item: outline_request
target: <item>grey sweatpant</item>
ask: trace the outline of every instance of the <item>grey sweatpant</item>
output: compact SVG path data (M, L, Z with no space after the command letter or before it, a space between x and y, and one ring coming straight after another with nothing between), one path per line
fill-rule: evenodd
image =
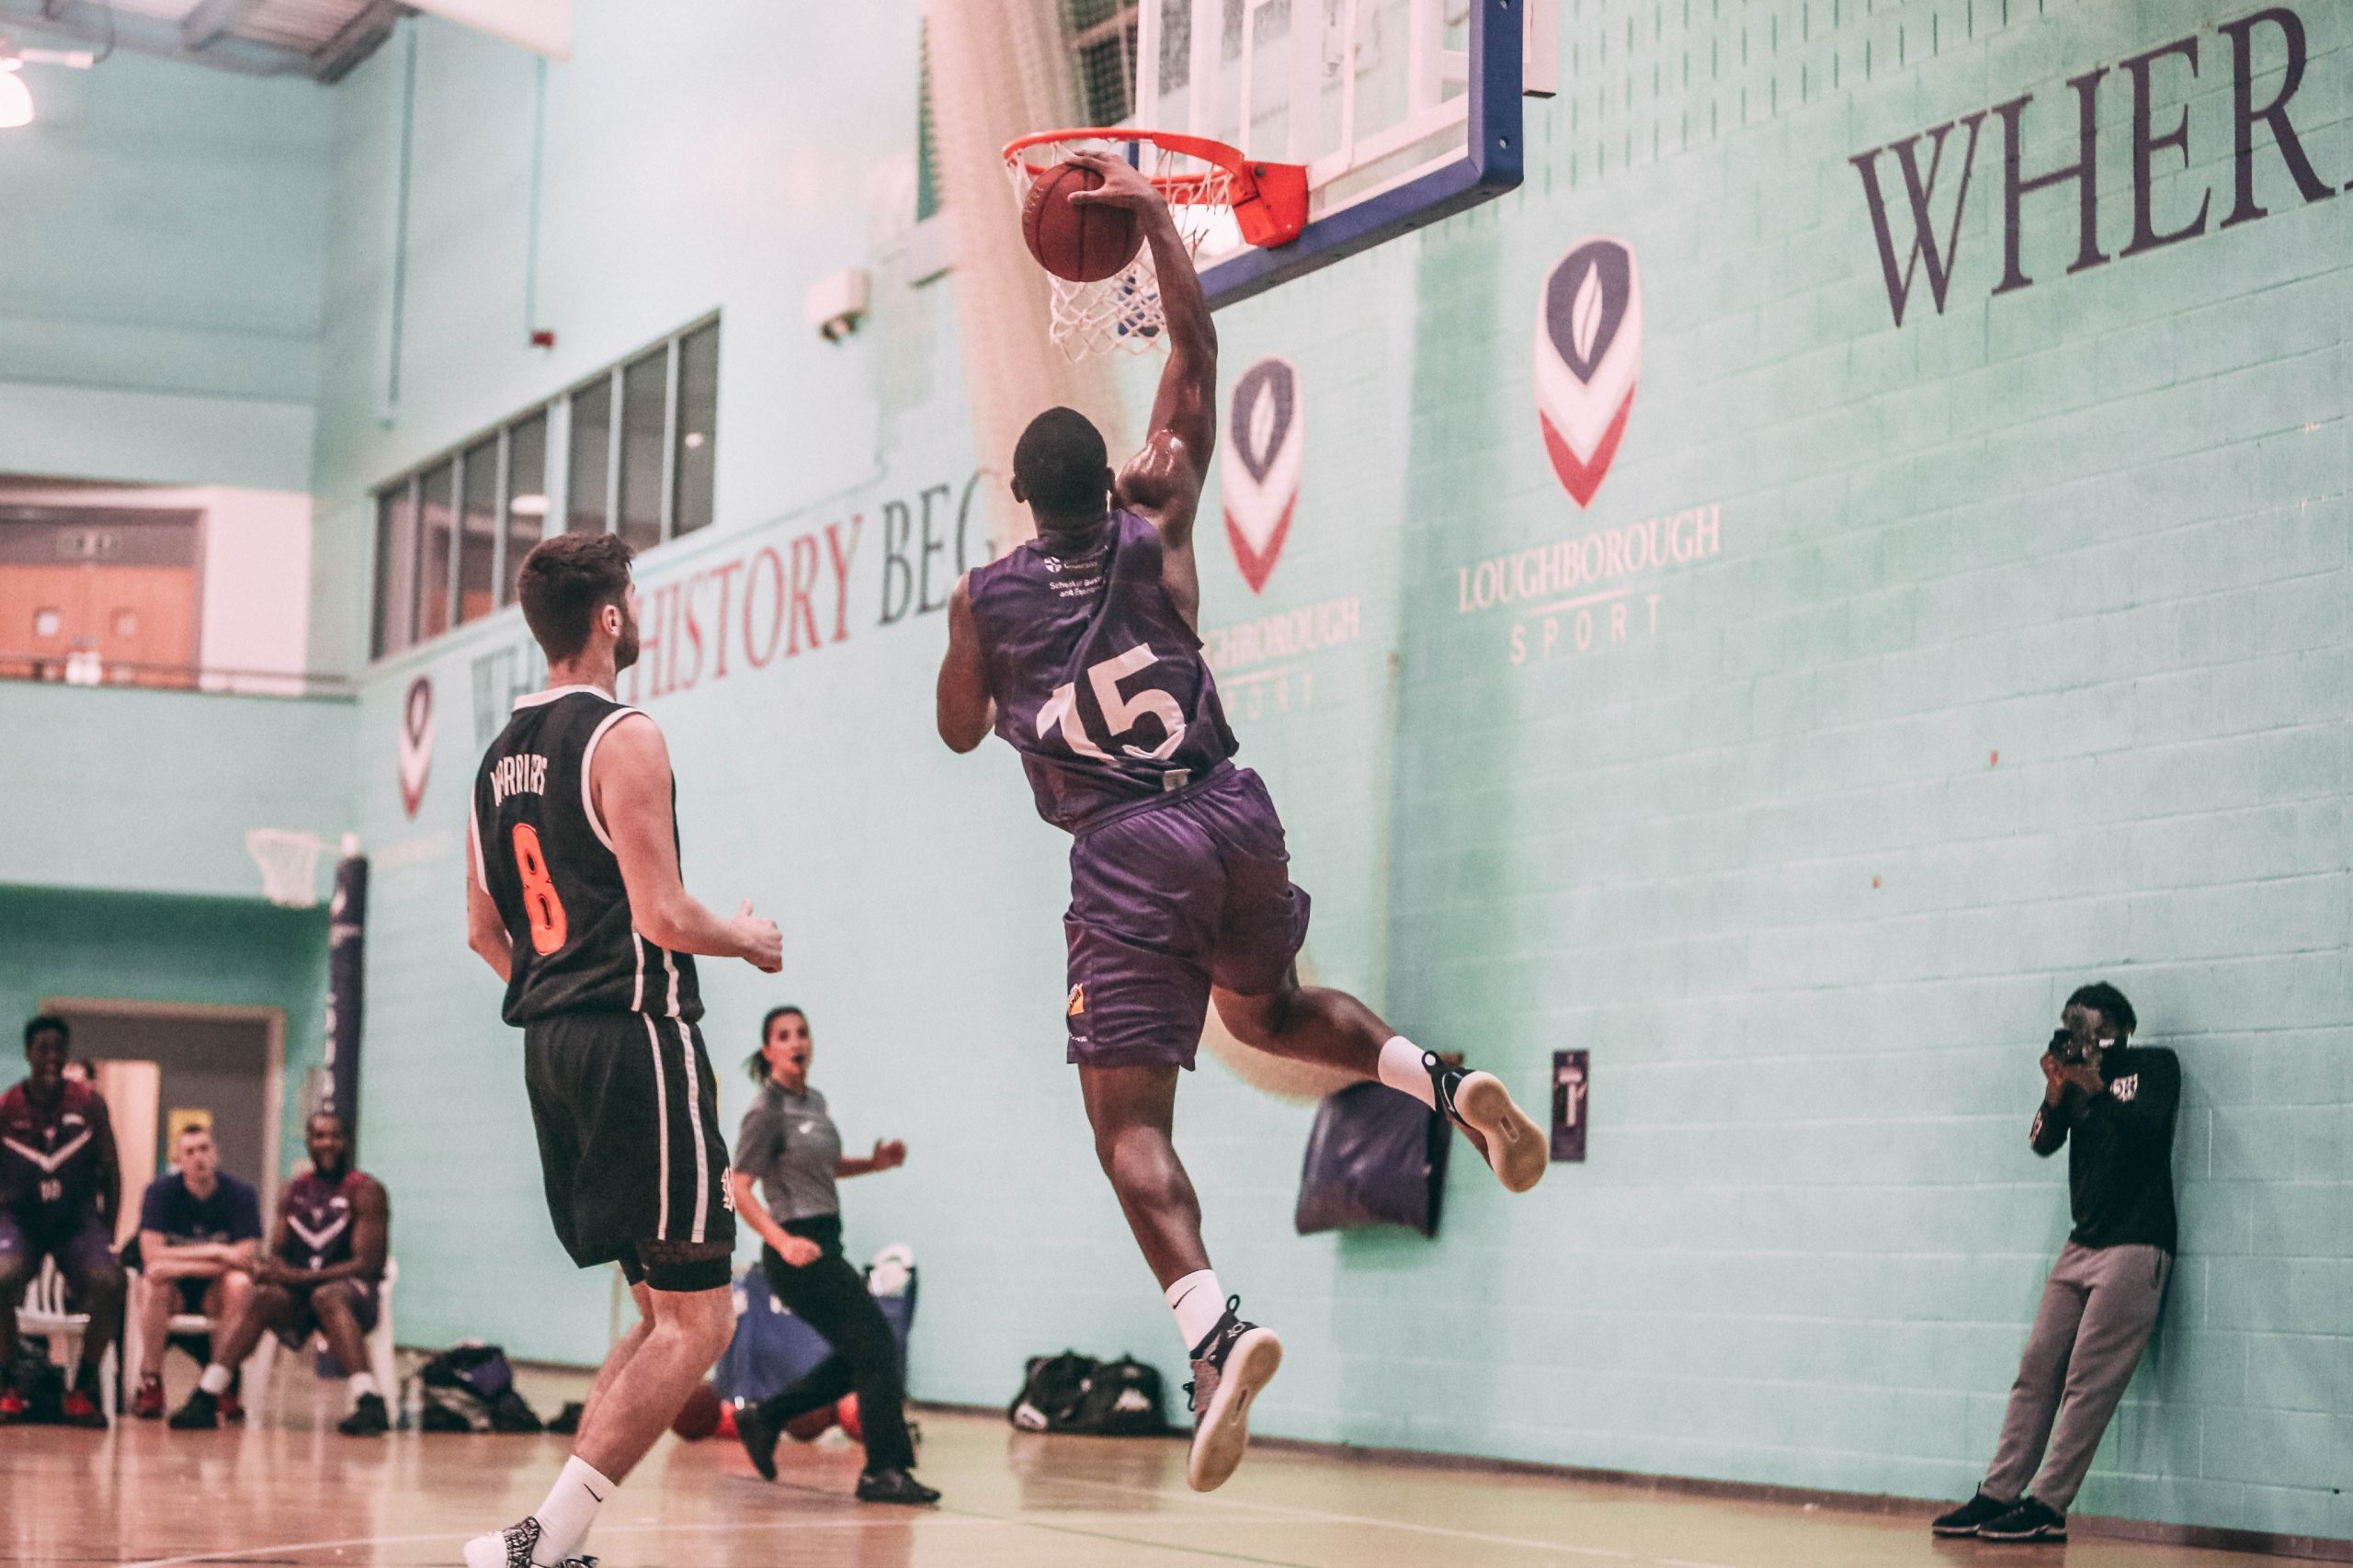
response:
M2063 1514L2069 1509L2090 1466L2099 1441L2156 1323L2173 1258L2160 1247L2133 1244L2095 1249L2069 1241L2051 1273L2009 1400L1996 1456L1982 1489L1996 1500L2014 1501L2025 1494L2031 1477L2033 1496Z

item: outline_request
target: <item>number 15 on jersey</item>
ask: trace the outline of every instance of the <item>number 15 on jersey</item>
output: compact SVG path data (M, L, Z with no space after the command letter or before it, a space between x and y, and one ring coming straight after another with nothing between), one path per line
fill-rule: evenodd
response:
M1159 720L1165 734L1158 746L1148 749L1129 744L1120 747L1128 756L1149 761L1165 760L1176 751L1185 735L1185 719L1176 700L1169 692L1146 686L1131 698L1121 694L1119 682L1152 666L1159 658L1147 644L1140 644L1087 668L1086 676L1109 731L1103 744L1116 743L1147 714ZM1058 726L1063 742L1078 756L1108 763L1116 760L1088 735L1077 705L1075 682L1058 686L1038 712L1035 731L1042 738Z

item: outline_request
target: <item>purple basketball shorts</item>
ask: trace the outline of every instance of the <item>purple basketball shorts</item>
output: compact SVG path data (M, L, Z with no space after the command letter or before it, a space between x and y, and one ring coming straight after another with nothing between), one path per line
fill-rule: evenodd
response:
M322 1327L314 1300L316 1287L296 1284L288 1287L289 1305L286 1321L277 1327L278 1336L286 1346L300 1351ZM379 1315L379 1287L376 1281L344 1280L354 1295L354 1316L363 1336L375 1329Z
M74 1219L44 1224L6 1210L0 1210L0 1258L21 1257L28 1272L37 1271L43 1256L55 1257L61 1274L76 1289L94 1272L103 1272L115 1264L110 1233L94 1211Z
M1072 848L1072 903L1064 920L1068 950L1067 1059L1071 1063L1108 1066L1171 1063L1193 1067L1212 985L1247 995L1278 990L1305 938L1310 918L1310 896L1291 883L1282 825L1262 780L1249 768L1222 768L1208 778L1154 805L1076 836Z

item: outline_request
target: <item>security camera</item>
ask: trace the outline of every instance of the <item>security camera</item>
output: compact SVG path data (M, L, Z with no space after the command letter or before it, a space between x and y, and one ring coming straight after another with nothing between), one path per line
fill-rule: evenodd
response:
M839 343L860 329L870 305L870 278L864 269L852 268L837 272L811 286L804 298L804 318L828 343Z

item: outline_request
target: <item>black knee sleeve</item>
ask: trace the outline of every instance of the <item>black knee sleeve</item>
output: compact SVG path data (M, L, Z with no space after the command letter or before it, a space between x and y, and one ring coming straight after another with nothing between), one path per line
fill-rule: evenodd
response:
M715 1244L646 1242L639 1244L636 1274L630 1274L630 1259L623 1258L624 1272L632 1284L642 1282L654 1290L686 1293L725 1288L732 1282L732 1248Z

